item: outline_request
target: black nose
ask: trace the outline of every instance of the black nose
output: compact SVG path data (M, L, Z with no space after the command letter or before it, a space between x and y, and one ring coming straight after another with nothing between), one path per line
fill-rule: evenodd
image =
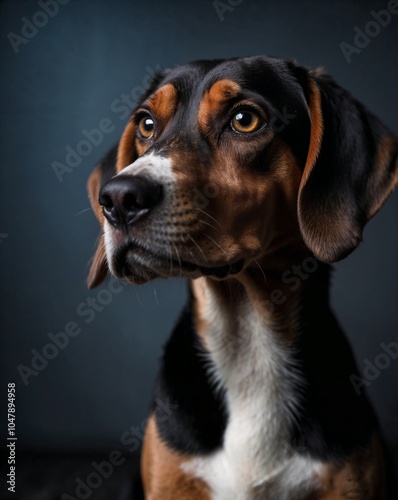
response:
M102 206L104 215L111 224L115 227L124 227L129 226L141 218L155 207L160 202L162 193L162 186L159 184L142 176L138 176L118 175L102 186L99 195L99 202Z

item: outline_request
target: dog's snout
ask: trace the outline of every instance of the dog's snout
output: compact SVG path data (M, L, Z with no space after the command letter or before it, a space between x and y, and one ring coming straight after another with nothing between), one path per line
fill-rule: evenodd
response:
M101 189L99 195L99 202L103 209L104 217L115 227L123 227L131 225L141 218L150 211L160 202L162 195L162 185L144 176L138 176L118 175L105 184Z

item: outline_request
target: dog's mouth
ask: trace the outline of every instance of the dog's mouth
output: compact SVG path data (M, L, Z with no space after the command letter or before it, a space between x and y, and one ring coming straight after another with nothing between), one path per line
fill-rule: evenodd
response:
M124 278L135 283L143 283L152 279L160 277L166 278L175 277L181 277L196 278L202 276L224 279L230 275L238 274L243 269L244 263L244 259L239 259L232 262L216 266L204 265L194 263L178 258L158 254L136 242L129 242L118 249L114 255L111 268L115 275L119 278Z

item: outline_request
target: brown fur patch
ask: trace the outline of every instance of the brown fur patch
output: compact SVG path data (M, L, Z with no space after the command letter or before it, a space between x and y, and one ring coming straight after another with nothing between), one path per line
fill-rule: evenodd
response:
M355 454L350 461L340 465L327 465L323 467L318 477L323 487L323 491L314 496L312 500L336 500L340 499L365 500L383 500L385 497L384 468L383 457L380 443L377 437L373 436L372 440L367 448Z
M175 111L177 102L177 92L175 87L171 84L166 84L156 91L147 101L146 105L152 113L155 119L161 121L163 126L168 122L173 115Z
M131 118L125 129L119 143L117 155L116 173L120 173L121 170L132 163L137 157L137 152L135 146L135 124Z
M223 192L209 204L208 211L218 222L222 230L216 231L212 235L224 249L230 249L236 247L234 258L252 252L259 257L266 247L272 255L278 251L280 246L284 246L290 239L296 241L299 234L295 214L297 202L297 192L300 179L300 173L296 162L290 150L281 138L275 136L272 143L274 165L269 165L271 171L266 175L253 172L250 164L246 165L236 164L236 160L229 151L220 151L214 167L214 183L219 182L223 188ZM213 252L221 253L219 248L214 245Z
M101 174L100 167L97 166L91 174L88 180L87 185L87 189L91 206L96 217L101 224L102 225L104 221L104 218L101 206L100 206L98 201L99 193L101 186Z
M302 177L301 188L305 185L318 157L321 146L323 134L323 125L322 108L320 90L314 81L310 79L309 85L311 96L309 105L310 111L311 127L310 142L309 149L305 166Z
M202 132L206 133L210 123L225 104L228 101L237 95L240 90L240 86L234 81L226 79L223 79L216 82L205 94L199 107L198 120L199 126Z
M157 428L155 419L152 414L149 418L144 440L141 465L145 496L146 500L211 500L210 491L206 484L201 480L194 477L182 470L182 465L190 459L168 448L166 444L161 440Z

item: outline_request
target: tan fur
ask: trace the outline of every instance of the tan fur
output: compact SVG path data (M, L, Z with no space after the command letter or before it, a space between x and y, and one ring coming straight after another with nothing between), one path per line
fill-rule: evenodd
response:
M96 217L102 226L105 219L104 218L101 206L99 205L98 198L101 185L101 173L100 168L101 167L97 166L92 173L89 178L87 184L87 189L91 206Z
M205 94L199 107L198 120L199 126L203 133L207 133L210 123L225 104L227 102L238 94L240 87L236 82L227 79L223 79L217 81Z
M149 109L157 120L161 122L163 126L168 122L175 112L177 99L177 91L173 84L166 84L159 89L150 97L146 103L145 107Z
M124 168L132 163L137 157L137 152L135 146L136 142L135 129L135 125L133 119L130 120L125 129L119 143L117 155L117 159L116 172L119 173Z
M145 495L146 500L211 500L210 492L206 485L200 480L183 471L182 466L190 457L186 457L169 449L161 439L158 432L154 415L149 417L145 436L141 461L142 475L146 497Z
M322 108L320 91L314 80L309 80L309 88L311 93L309 106L310 110L311 127L310 142L309 149L306 162L301 181L300 190L304 187L315 164L321 148L323 133L323 125Z

